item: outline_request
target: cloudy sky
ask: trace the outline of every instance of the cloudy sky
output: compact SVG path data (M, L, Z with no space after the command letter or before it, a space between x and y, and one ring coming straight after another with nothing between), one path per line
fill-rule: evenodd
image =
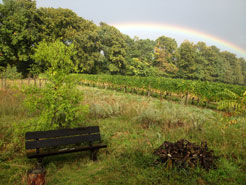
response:
M102 21L115 26L125 33L132 37L136 35L141 38L149 38L154 40L159 36L163 35L174 38L179 43L186 39L194 42L203 41L210 45L215 45L221 49L230 51L246 58L246 0L37 0L37 6L40 7L69 8L85 19L91 20L98 25Z

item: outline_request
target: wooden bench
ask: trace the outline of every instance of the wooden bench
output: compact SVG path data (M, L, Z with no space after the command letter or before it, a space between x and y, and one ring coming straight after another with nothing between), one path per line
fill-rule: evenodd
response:
M25 136L26 141L25 143L25 147L27 151L27 158L37 158L40 162L43 157L55 155L76 152L89 150L90 152L91 150L90 157L93 160L97 160L96 154L100 148L105 148L108 146L101 142L101 138L100 133L99 126L92 126L88 127L84 127L69 129L64 129L44 131L27 132Z

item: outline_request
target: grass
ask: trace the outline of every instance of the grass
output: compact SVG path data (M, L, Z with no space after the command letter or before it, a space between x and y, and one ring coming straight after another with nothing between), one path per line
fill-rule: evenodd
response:
M82 103L90 106L90 111L87 120L83 125L99 125L104 142L108 145L108 149L101 149L98 154L99 161L95 162L89 160L89 153L85 152L44 158L44 164L47 171L47 182L51 185L55 184L64 185L110 184L114 185L123 184L212 184L245 184L246 180L246 117L227 117L220 113L211 110L188 106L153 98L107 90L80 86L84 94L84 100ZM0 184L26 184L26 172L35 165L36 160L29 160L25 157L24 142L24 132L27 131L26 125L31 119L35 119L35 115L29 115L21 105L23 99L23 95L14 90L0 91L0 165ZM200 144L201 141L207 141L209 148L214 150L216 155L220 156L216 170L211 170L208 172L200 168L196 168L187 170L180 170L168 167L162 164L155 165L156 157L151 153L165 141L176 141L182 138Z

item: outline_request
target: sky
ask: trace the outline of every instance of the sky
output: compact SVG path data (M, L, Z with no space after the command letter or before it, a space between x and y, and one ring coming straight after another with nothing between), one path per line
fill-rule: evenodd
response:
M226 50L238 55L236 56L246 58L246 0L37 0L37 6L40 7L68 8L76 12L79 16L92 21L98 25L100 22L104 22L108 24L116 27L123 33L127 34L132 37L137 36L143 39L149 38L154 40L160 36L164 35L175 39L179 44L185 40L191 41L195 43L202 41L207 43L207 45L214 45L222 50Z

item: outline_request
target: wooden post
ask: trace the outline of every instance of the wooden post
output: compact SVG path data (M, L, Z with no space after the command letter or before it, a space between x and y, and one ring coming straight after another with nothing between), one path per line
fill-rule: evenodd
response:
M3 90L4 87L4 82L3 78L1 78L2 84L1 82L2 88Z
M149 89L148 92L148 96L151 96L151 93Z
M27 184L30 185L46 185L46 179L45 181L46 172L44 168L38 163L38 166L37 164L36 168L28 170L27 175Z
M5 77L4 79L5 82L4 85L5 90L7 87L7 81Z
M193 106L194 102L194 95L192 98L192 103L191 103Z
M150 90L150 84L148 87L148 96L150 96L151 95Z
M42 86L42 81L43 80L39 79L39 88L43 87Z
M189 94L190 93L186 92L186 96L185 103L187 106L188 102L188 98Z
M36 77L33 78L34 82L34 87L37 87L36 81Z

